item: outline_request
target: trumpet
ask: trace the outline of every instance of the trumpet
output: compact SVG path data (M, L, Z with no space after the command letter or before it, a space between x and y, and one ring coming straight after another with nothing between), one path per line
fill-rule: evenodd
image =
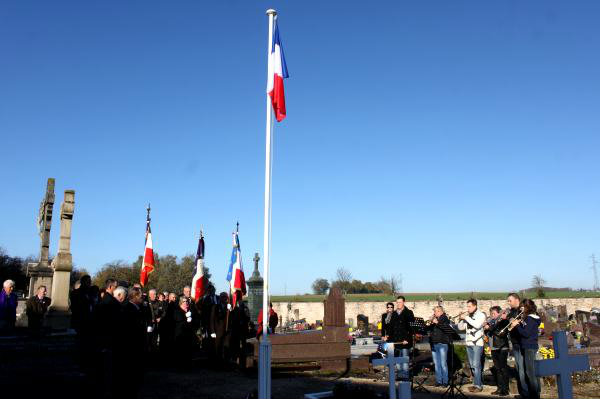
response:
M512 326L513 321L517 320L521 323L525 325L525 323L523 319L523 315L524 311L522 308L520 312L516 317L510 319L509 323L501 330L500 330L498 334L504 334L504 333L512 331L514 327Z
M426 326L430 326L433 322L434 319L436 319L436 317L434 313L425 323Z
M464 312L461 312L455 316L453 316L449 318L452 322L456 323L462 315L469 313L466 311L462 311Z

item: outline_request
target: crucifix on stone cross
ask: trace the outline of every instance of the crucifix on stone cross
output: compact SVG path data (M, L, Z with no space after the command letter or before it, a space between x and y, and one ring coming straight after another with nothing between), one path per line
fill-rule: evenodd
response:
M400 365L409 362L409 357L394 357L394 345L390 343L387 350L387 357L380 359L373 359L371 363L375 366L382 365L388 367L389 391L389 399L397 399L396 390L396 365ZM406 381L401 381L398 388L398 399L411 399L411 383Z
M555 355L555 359L539 360L535 361L536 376L540 377L553 375L557 375L558 399L573 399L571 375L574 371L581 371L590 369L588 355L574 355L570 356L568 352L567 336L565 331L557 330L553 332L553 347Z
M258 269L258 264L260 260L259 254L257 253L255 253L255 255L253 259L254 263L254 270L257 271Z

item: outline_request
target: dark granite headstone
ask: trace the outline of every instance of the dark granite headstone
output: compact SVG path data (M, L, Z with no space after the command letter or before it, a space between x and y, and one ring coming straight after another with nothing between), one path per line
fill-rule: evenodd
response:
M357 316L357 328L361 331L364 336L368 335L369 331L369 319L366 315L360 314L358 315Z

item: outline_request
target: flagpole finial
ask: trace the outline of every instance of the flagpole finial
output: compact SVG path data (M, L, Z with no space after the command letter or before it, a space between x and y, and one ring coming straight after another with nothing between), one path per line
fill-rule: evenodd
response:
M277 11L273 9L269 9L266 11L266 15L271 15L275 16L277 15Z
M236 232L240 233L239 232L239 220L236 224Z
M151 210L150 203L148 203L147 210L147 219L149 222L150 218L150 212Z

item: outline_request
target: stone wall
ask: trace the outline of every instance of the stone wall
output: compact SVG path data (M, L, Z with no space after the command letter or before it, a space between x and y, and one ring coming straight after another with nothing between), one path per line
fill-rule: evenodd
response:
M273 309L282 317L283 323L287 320L306 319L307 322L314 323L318 320L323 320L323 302L273 302ZM379 320L383 312L385 312L385 302L345 302L345 314L346 320L352 319L351 325L356 326L356 321L357 315L362 314L368 317L370 323L374 323ZM566 305L568 314L572 314L577 310L582 310L589 311L592 307L596 307L600 308L600 298L565 298L563 299L535 299L536 304L545 306L550 305L556 306L561 305ZM428 319L433 313L432 308L437 305L437 301L420 301L418 302L406 302L406 306L414 312L416 317L421 317ZM453 316L465 310L466 301L445 301L443 305L447 314ZM506 301L498 300L479 300L479 308L488 314L491 306L498 305L503 308L507 307ZM291 308L288 312L288 304L291 304Z

